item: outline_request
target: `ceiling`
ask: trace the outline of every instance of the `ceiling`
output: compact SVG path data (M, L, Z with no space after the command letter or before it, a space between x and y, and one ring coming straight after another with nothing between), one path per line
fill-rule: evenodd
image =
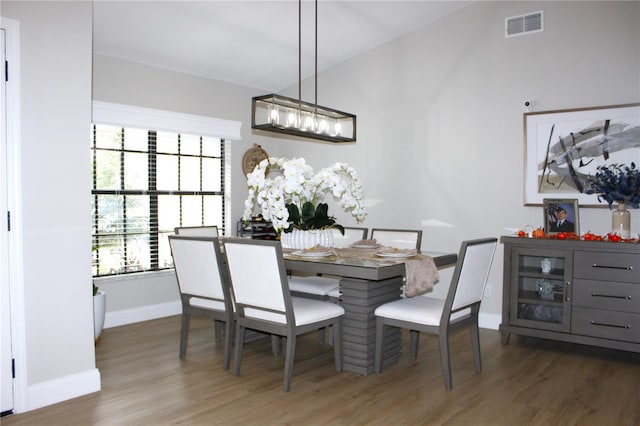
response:
M95 0L94 5L94 53L121 58L141 63L268 91L277 92L298 82L298 2L294 0L176 1L125 1ZM469 5L474 1L380 0L319 0L318 6L318 73ZM302 79L314 75L314 1L302 0Z

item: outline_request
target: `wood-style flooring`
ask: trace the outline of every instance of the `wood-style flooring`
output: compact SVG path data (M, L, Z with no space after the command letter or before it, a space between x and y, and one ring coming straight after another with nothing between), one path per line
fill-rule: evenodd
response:
M640 354L513 336L509 345L502 346L498 331L481 330L483 369L481 375L474 372L469 333L461 332L452 338L453 391L446 391L442 379L437 339L423 334L417 360L410 358L408 333L403 335L403 354L397 364L387 367L382 374L365 376L335 372L332 347L318 344L316 332L301 337L298 342L291 393L282 392L283 358L272 356L269 339L246 343L240 377L222 370L222 340L214 340L211 321L193 318L186 360L178 358L180 317L171 317L104 330L96 349L97 363L102 379L102 391L30 412L1 418L2 425L402 425L640 425Z

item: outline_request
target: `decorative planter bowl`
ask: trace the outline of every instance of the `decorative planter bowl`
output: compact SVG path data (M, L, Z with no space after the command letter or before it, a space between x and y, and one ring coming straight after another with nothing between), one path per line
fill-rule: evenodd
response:
M100 336L103 329L105 319L106 309L106 294L102 291L98 291L94 297L93 295L94 305L94 337L96 342Z
M289 233L281 233L281 243L284 248L297 249L299 250L304 249L308 249L316 246L333 247L334 242L333 235L334 237L333 231L329 229L311 230L301 230L295 229Z

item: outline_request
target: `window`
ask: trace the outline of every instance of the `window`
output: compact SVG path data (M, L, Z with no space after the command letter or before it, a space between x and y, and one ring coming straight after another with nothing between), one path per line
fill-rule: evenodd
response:
M176 226L217 225L221 230L225 227L224 182L224 140L220 138L105 124L94 124L91 147L92 175L93 262L93 276L100 276L166 269L173 266L167 236L172 234Z

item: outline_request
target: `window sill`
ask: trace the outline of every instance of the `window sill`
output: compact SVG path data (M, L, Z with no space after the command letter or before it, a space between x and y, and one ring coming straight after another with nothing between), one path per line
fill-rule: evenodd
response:
M109 276L92 278L96 285L98 285L102 283L106 284L110 283L128 281L136 280L136 281L155 278L156 277L160 277L168 275L175 275L174 268L159 271L143 272L127 274Z

